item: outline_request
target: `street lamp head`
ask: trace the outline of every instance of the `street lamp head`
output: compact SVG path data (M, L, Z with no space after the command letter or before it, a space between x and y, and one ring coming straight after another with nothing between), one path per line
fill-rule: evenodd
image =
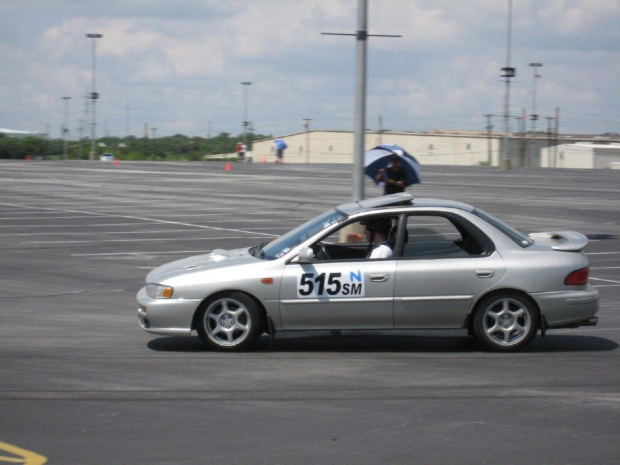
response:
M103 36L102 34L94 33L88 33L90 34L86 34L86 37L94 39L98 38L102 38Z
M529 63L529 66L534 67L541 67L544 65L541 63Z
M241 82L242 85L250 85L253 83L251 82Z

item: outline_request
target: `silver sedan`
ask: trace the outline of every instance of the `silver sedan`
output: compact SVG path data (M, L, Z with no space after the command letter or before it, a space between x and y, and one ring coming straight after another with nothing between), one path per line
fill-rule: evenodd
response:
M262 334L290 331L379 330L441 330L466 329L484 348L497 351L514 351L528 345L540 330L543 335L549 329L596 325L600 294L588 282L589 270L587 257L583 251L589 240L583 235L573 231L543 232L525 235L483 211L466 204L450 201L412 198L408 192L341 205L307 222L269 243L236 250L215 250L209 254L191 257L160 266L148 274L145 287L138 292L138 317L142 329L153 334L190 336L195 329L206 347L225 351L249 349ZM382 254L372 253L381 246Z

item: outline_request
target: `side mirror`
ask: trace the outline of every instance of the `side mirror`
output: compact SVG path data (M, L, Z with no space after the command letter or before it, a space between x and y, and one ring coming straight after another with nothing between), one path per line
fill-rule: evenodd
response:
M302 248L297 256L297 260L296 261L300 263L305 263L309 262L314 261L315 257L314 251L309 247L306 247Z

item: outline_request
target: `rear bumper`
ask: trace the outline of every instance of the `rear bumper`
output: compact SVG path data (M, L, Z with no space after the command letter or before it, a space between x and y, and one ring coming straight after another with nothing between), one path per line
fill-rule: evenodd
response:
M599 308L599 292L589 284L585 289L581 290L541 293L536 293L531 295L539 306L545 327L550 329L561 328L571 328L582 326L595 326L599 319L595 316Z

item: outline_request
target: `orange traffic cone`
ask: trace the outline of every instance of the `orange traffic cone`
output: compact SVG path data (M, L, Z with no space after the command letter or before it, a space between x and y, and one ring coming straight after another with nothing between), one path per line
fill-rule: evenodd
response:
M120 160L119 158L115 158L114 163L115 166L119 166L120 164Z
M230 163L226 163L225 168L226 171L231 171L232 167L231 169L231 165Z
M262 163L266 163L267 161L266 157L263 157L262 162Z

